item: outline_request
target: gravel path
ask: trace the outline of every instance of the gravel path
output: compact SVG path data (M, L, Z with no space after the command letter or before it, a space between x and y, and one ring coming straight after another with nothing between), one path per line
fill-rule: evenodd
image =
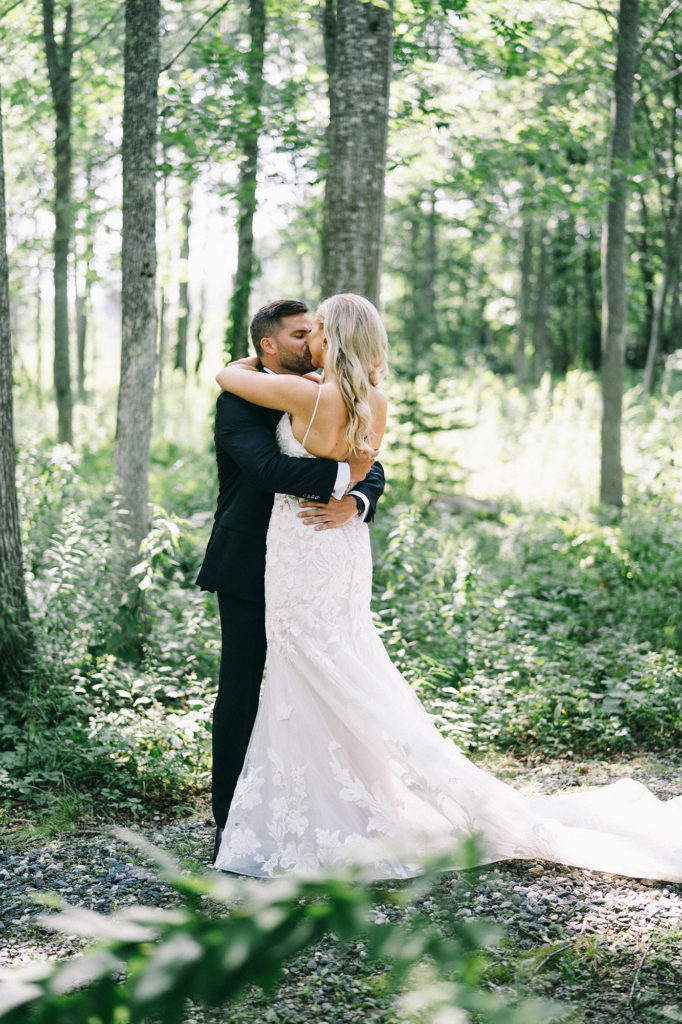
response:
M536 862L511 862L464 873L445 875L422 907L440 924L455 907L458 916L492 918L506 929L506 941L493 952L487 982L504 990L513 985L522 991L561 999L572 1006L570 1021L598 1024L640 1024L682 1020L682 886L629 880ZM0 967L44 957L61 958L75 954L83 943L75 937L52 934L35 924L41 910L31 895L54 891L72 903L107 913L135 902L158 906L175 902L175 893L144 866L136 852L101 826L89 825L77 833L60 834L45 839L26 830L8 830L0 840ZM397 1020L379 968L365 964L361 946L341 951L330 941L289 964L284 985L270 998L253 991L240 1006L216 1015L190 1010L188 1020L195 1022L316 1022L320 1024L384 1024ZM552 763L535 768L498 757L485 766L527 792L550 792L559 787L603 783L630 773L663 798L680 793L679 757L648 755L620 762ZM192 868L207 867L213 828L204 813L165 825L158 820L140 831Z

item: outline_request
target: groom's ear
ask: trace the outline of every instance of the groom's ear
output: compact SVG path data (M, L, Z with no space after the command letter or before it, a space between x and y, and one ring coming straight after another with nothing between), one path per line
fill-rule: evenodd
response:
M276 348L275 343L273 338L269 337L263 337L260 342L261 352L264 355L272 355L276 354Z

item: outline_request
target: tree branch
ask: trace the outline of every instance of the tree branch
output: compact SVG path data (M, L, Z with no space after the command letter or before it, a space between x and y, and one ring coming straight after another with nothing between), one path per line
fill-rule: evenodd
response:
M119 18L124 9L122 5L111 18L106 21L98 31L86 39L76 47L74 47L74 52L78 52L83 48L87 47L106 31L107 28Z
M649 951L649 947L646 947L642 954L635 973L630 990L628 999L631 1016L634 1018L635 1013L634 1006L634 997L640 974L645 960Z
M680 65L663 78L659 79L647 88L645 89L640 89L639 95L635 100L637 103L644 96L651 94L662 85L675 79L682 73L682 65Z
M9 14L14 9L19 6L24 0L14 0L14 3L10 4L10 6L0 14L0 20Z
M661 14L657 22L652 31L651 35L643 44L638 53L638 60L653 42L659 32L673 13L680 8L680 0L672 0L667 7Z
M160 68L160 74L168 71L173 64L191 44L210 22L222 12L229 4L231 0L225 0L218 9L211 14L203 23L199 28L190 38L186 44L173 56L169 62Z
M607 9L597 2L592 4L579 2L581 0L566 0L570 5L579 7L584 10L600 13L608 22L609 18L613 21L617 21L617 16L615 12Z

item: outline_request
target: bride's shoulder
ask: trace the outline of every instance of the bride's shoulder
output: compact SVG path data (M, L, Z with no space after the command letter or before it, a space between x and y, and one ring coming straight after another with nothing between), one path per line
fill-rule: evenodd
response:
M380 410L385 412L388 405L388 396L379 386L372 386L370 393L370 402L373 408L378 411Z

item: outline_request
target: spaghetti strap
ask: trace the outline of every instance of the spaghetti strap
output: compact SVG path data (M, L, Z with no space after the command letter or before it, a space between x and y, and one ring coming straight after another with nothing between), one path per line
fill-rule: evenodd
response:
M318 391L316 400L314 408L308 425L304 436L301 442L302 447L306 448L305 447L308 436L316 414L319 402L321 391L321 385L318 385Z

